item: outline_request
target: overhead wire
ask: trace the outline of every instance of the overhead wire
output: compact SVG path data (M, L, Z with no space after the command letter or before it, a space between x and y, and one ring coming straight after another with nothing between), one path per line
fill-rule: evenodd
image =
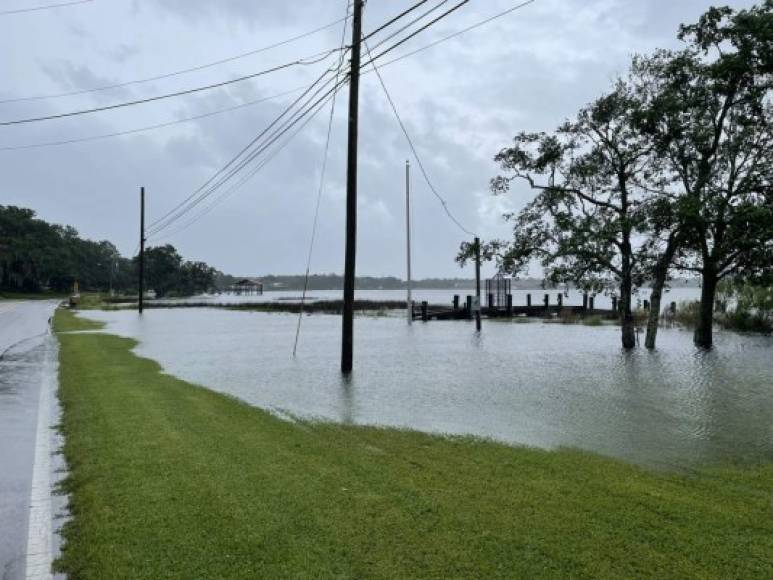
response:
M385 67L441 44L468 32L483 26L493 21L503 17L513 12L523 8L537 1L535 0L527 0L510 8L495 14L471 25L446 36L440 38L428 44L394 58L385 62L380 65L382 69Z
M295 125L311 114L320 103L326 102L329 97L338 90L343 83L339 83L326 92L313 103L304 105L306 108L298 112L284 123L283 126L275 130L273 134L268 137L266 142L253 152L226 175L216 183L211 186L183 209L179 213L174 219L167 223L157 227L154 233L157 233L167 227L172 223L189 212L235 176L240 171L268 149L286 133L290 131Z
M20 97L0 100L0 104L28 101L52 99L103 91L156 81L203 70L238 60L295 42L313 35L339 24L344 19L339 19L309 31L281 41L253 50L200 65L154 76L90 88L67 92L43 95Z
M116 137L158 129L243 108L264 101L260 99L239 105L216 111L206 114L140 128L94 136L57 141L16 146L0 147L0 151L9 151L66 145L98 140L107 138ZM507 15L536 1L537 0L528 0L449 35L440 38L428 44L380 64L381 69L391 65L457 37L465 33L480 27L494 20ZM279 97L302 90L298 88L275 96ZM444 0L438 5L423 15L435 10L450 0ZM381 45L383 41L374 45L374 49ZM373 72L373 69L362 72L366 74ZM415 21L402 28L401 31L415 22ZM342 18L336 22L341 22Z
M293 357L296 356L301 327L308 287L311 263L318 225L322 195L324 191L330 144L336 103L336 92L332 97L321 170L310 239L302 295L299 309L299 313L293 349ZM347 0L346 17L341 38L341 46L345 46L345 37L347 28L350 6L349 0ZM342 51L337 71L336 72L336 85L340 75L344 60Z
M365 47L371 60L370 63L377 76L381 86L390 105L396 119L419 166L421 172L427 184L431 191L439 201L448 217L461 231L470 236L475 237L476 235L465 227L454 215L451 211L446 200L437 190L431 180L402 119L397 109L396 105L374 60L367 42L365 42Z
M32 7L7 10L0 11L0 16L17 14L49 10L57 8L68 7L93 2L93 0L75 0L75 1Z
M216 205L229 197L239 189L253 177L290 144L290 143L330 101L333 96L328 96L306 119L296 130L292 132L288 138L257 166L250 170L250 172L214 199L197 214L184 224L156 239L161 240L170 238L186 230L212 211ZM150 235L148 239L155 238Z
M362 68L391 52L395 49L404 44L422 32L448 16L469 2L471 0L463 0L427 23L407 36L403 38L391 46L384 50L375 57L369 55L371 60L361 65Z
M220 169L197 189L184 200L152 223L151 222L150 227L154 227L163 222L186 203L193 198L233 164L258 141L283 117L323 80L331 71L328 69L320 75L289 105L282 112L275 120L238 152L227 164Z
M167 218L165 222L155 226L154 234L168 227L175 221L213 193L216 189L231 179L234 175L257 157L265 148L254 151L241 161L223 178L217 183L209 187L206 191L202 191L207 184L201 187L172 210L177 213ZM463 0L442 14L374 57L371 54L371 61L361 65L361 68L382 57L409 40L469 2L469 0ZM206 183L210 183L229 166L236 162L266 131L265 129L261 134L237 154L225 167L221 169ZM286 114L298 100L285 110ZM338 88L334 87L331 91Z
M157 124L121 131L78 138L21 145L0 147L0 151L11 151L51 147L87 142L146 132L219 115L252 106L299 92L304 87L297 87L290 90L253 100L229 107L202 114Z
M246 153L259 141L308 94L333 70L329 68L309 86L304 92L225 165L182 202L150 225L154 233L169 226L173 222L184 215L209 195L216 188L221 186L266 148L262 144L257 150L249 154L242 161L238 160ZM301 111L294 113L266 139L279 138L279 131L287 130L296 123L298 114L307 115L309 110L302 112L321 91L330 83L331 78L327 82L323 83L302 106ZM227 175L212 185L209 185L227 171ZM321 100L337 87L334 87L319 100ZM232 170L227 169L236 164ZM318 103L313 103L312 107Z
M380 40L373 48L378 48L393 38L397 36L418 22L422 20L448 3L451 0L441 0L440 2L401 27L391 33L386 37ZM364 38L363 39L363 43L368 38L374 35L375 31Z
M319 63L339 50L333 49L324 53L318 53L312 56L279 65L250 74L229 80L175 92L105 106L38 117L34 117L9 121L0 121L0 126L7 126L25 124L50 120L77 116L132 106L181 96L214 89L251 79L296 66L305 66Z

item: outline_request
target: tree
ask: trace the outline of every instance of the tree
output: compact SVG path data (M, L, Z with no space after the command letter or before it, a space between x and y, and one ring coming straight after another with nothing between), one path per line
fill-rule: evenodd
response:
M173 245L168 245L146 248L144 256L145 264L145 277L148 289L153 289L158 297L162 297L179 287L183 260Z
M505 216L514 223L514 241L491 241L483 247L484 256L495 256L503 273L519 274L535 259L541 263L547 280L553 283L571 283L585 289L599 291L613 287L619 292L623 348L633 348L636 342L631 303L633 288L642 281L641 258L634 245L634 237L644 224L645 215L641 210L641 190L636 185L636 179L647 180L653 149L634 129L633 117L639 114L639 103L625 83L619 81L613 91L581 110L574 121L565 122L555 133L520 133L512 146L502 150L495 158L506 173L492 180L492 190L496 195L508 192L514 179L523 180L538 194L518 215ZM470 246L463 244L458 260L463 261L470 257Z
M700 313L693 340L700 347L711 347L715 296L718 284L723 278L770 268L772 207L770 190L772 173L773 118L770 98L773 36L773 2L767 0L762 6L737 12L727 8L712 8L693 25L681 27L679 37L691 44L683 51L659 51L650 57L634 59L632 78L640 95L646 96L648 105L638 123L640 129L655 145L658 157L666 171L649 207L655 208L653 228L666 236L654 268L653 305L657 298L658 310L653 309L648 327L647 346L654 346L660 295L673 259L678 268L700 274L702 282Z
M179 291L184 294L189 295L199 294L210 290L215 287L216 270L203 262L192 262L188 261L183 264L181 270L181 280L179 286Z

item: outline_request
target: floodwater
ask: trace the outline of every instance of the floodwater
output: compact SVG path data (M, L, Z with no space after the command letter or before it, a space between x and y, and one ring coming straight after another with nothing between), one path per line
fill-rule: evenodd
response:
M430 432L478 435L510 443L551 449L562 446L578 447L652 467L679 468L726 461L756 461L773 457L773 338L718 332L714 351L696 351L686 330L662 329L656 353L640 349L627 354L620 349L618 327L486 321L480 336L469 321L417 323L410 327L402 316L355 318L355 372L346 380L339 373L340 317L327 315L305 315L297 359L291 356L297 316L200 308L147 311L142 317L130 311L88 312L83 315L109 323L107 331L139 339L137 354L157 360L170 374L232 395L273 412L346 423L406 427Z

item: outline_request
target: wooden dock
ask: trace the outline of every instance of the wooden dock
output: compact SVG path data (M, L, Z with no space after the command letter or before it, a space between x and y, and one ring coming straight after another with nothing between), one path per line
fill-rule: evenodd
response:
M611 319L618 318L617 301L613 297L613 309L596 309L594 303L594 296L583 296L583 305L563 305L562 299L558 298L556 304L550 304L547 293L540 304L531 304L531 295L527 295L527 305L512 305L512 295L508 295L504 305L495 305L489 296L489 305L480 307L481 316L488 318L532 317L537 318L578 317L599 316ZM413 303L413 319L422 321L439 320L460 320L473 319L475 314L472 296L468 296L464 304L460 303L459 296L455 296L452 305L430 304L426 302Z

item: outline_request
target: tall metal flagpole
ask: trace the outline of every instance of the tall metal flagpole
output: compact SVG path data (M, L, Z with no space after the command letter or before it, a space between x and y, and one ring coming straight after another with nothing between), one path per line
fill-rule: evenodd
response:
M411 325L413 321L412 281L411 272L411 236L410 213L410 162L406 159L405 176L406 206L406 242L407 246L406 250L407 258L407 310L408 324Z

